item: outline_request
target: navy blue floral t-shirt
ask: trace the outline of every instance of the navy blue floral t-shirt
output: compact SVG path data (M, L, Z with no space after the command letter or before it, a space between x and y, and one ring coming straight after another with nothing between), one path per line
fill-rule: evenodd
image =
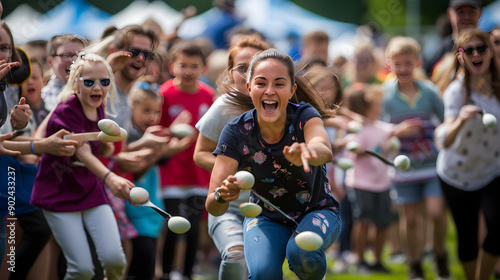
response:
M248 111L225 126L222 132L214 154L227 156L239 162L238 170L247 170L255 176L255 184L253 188L256 192L270 201L299 223L304 214L314 210L327 208L337 211L339 204L332 195L326 173L326 165L312 166L309 173L304 172L303 166L296 166L287 161L283 155L284 146L289 146L296 142L304 142L304 134L303 127L309 119L320 116L317 110L308 103L302 102L298 104L288 103L287 110L286 132L278 143L272 144L267 144L261 136L259 127L257 123L257 114L255 109ZM281 215L270 206L261 201L252 194L249 201L259 204L263 209L261 214L271 219L288 224L292 223Z

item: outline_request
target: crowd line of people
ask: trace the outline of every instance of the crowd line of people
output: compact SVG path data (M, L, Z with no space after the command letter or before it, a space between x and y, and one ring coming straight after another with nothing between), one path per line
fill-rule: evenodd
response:
M428 279L423 270L424 256L432 255L435 279L453 279L446 242L449 212L457 232L457 250L463 277L469 280L500 279L500 213L499 194L500 166L499 122L484 124L481 117L488 114L500 119L500 27L485 32L477 28L483 5L482 0L450 0L446 18L450 29L432 58L422 59L421 45L414 38L399 36L383 40L364 26L353 44L353 57L339 56L330 61L328 34L316 30L304 36L301 49L279 50L259 32L240 25L223 27L193 41L180 38L175 31L166 35L154 20L121 28L111 26L94 42L73 34L56 35L49 41L32 41L20 47L15 44L16 36L2 20L0 27L0 237L1 279L193 279L204 258L209 258L217 279L282 279L285 258L291 271L300 279L322 279L334 273L391 274L389 262L406 263L408 280ZM140 186L148 191L150 201L172 215L185 217L192 227L186 234L178 234L169 229L167 222L150 207L139 207L130 197L130 189ZM99 120L111 119L127 132L126 138L117 142L71 140L73 134L100 131ZM322 245L314 251L303 250L294 240L298 232L311 231L321 237ZM370 150L391 159L400 154L410 157L411 166L407 171L394 168L365 152ZM234 173L244 170L252 173L256 181L251 191L241 190ZM238 205L251 201L263 209L257 217L244 217ZM170 129L179 124L192 126L194 133L180 136ZM235 1L213 1L229 17ZM184 20L194 15L192 8L184 10ZM390 249L390 259L383 259L385 249Z

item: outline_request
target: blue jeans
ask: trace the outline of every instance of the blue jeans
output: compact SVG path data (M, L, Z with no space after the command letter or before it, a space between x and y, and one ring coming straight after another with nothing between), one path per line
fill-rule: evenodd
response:
M209 233L221 256L221 261L218 280L235 280L247 278L247 272L245 259L243 250L236 250L230 251L228 250L236 246L244 247L243 226L243 222L245 218L240 211L236 212L230 208L225 214L216 217L209 214L208 219Z
M268 280L279 279L283 279L283 273L282 268L285 257L288 259L290 269L301 279L322 279L326 272L326 259L324 251L332 245L339 235L341 227L341 222L340 213L325 209L311 212L305 215L297 228L297 232L312 231L319 234L323 239L323 245L315 251L306 251L299 248L295 242L295 235L293 230L283 224L275 222L263 216L258 216L255 218L246 218L244 224L244 239L245 255L249 272L249 279L263 279Z

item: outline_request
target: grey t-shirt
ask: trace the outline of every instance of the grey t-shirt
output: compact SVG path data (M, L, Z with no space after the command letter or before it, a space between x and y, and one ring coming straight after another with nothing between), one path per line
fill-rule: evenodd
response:
M117 94L114 100L113 106L111 105L109 93L107 96L108 100L107 113L106 117L115 121L120 127L124 129L128 132L132 130L131 120L132 118L131 105L126 94L120 90L121 89L116 88Z
M224 95L222 95L214 101L214 102L208 110L198 122L195 126L203 136L215 142L218 142L222 129L231 121L237 117L237 115L231 114L224 114L225 111L229 110L230 106L226 103L226 99ZM230 202L229 207L234 211L239 212L239 204L249 201L249 191L241 191L238 199L234 201Z

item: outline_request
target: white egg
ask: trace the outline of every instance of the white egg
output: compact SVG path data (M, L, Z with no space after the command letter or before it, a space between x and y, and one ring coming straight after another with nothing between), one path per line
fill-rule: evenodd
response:
M395 152L399 151L401 147L401 143L398 137L392 136L394 137L389 138L388 141L388 147L390 151Z
M394 160L394 166L399 169L404 170L408 169L410 167L411 163L410 159L405 155L398 155Z
M351 121L347 124L348 130L351 133L358 133L363 129L363 125L360 123L356 121Z
M347 143L345 147L346 147L346 149L353 152L357 150L359 147L359 143L354 141L351 141Z
M130 190L130 197L132 201L138 204L141 204L147 202L149 199L149 194L147 190L143 188L139 187L135 187Z
M98 126L100 130L108 135L113 136L120 136L121 133L119 125L114 121L110 119L102 119L98 122Z
M192 135L194 133L194 129L191 125L183 123L179 124L177 124L172 126L169 128L172 133L178 138L181 138Z
M313 251L318 249L322 246L323 242L322 237L318 234L314 232L310 231L305 231L300 233L295 237L295 241L300 248L306 251Z
M354 162L351 159L347 158L338 158L336 162L337 166L338 166L344 170L346 170L352 168L354 166Z
M99 133L97 137L102 141L107 142L118 142L122 140L127 137L127 132L125 129L121 128L120 129L121 133L120 136L111 136L107 134L102 131Z
M240 210L245 217L249 218L253 218L259 215L262 211L262 207L254 203L248 202L244 202L246 203L241 203L239 206Z
M244 190L252 188L255 182L255 178L254 178L253 174L247 171L239 171L234 175L237 179L237 183L239 188Z
M183 217L178 216L174 216L170 218L169 219L167 225L170 230L175 233L180 234L186 233L191 227L191 225L189 221Z
M488 113L484 113L482 119L483 124L487 127L490 128L496 127L497 121L496 117L492 114Z

